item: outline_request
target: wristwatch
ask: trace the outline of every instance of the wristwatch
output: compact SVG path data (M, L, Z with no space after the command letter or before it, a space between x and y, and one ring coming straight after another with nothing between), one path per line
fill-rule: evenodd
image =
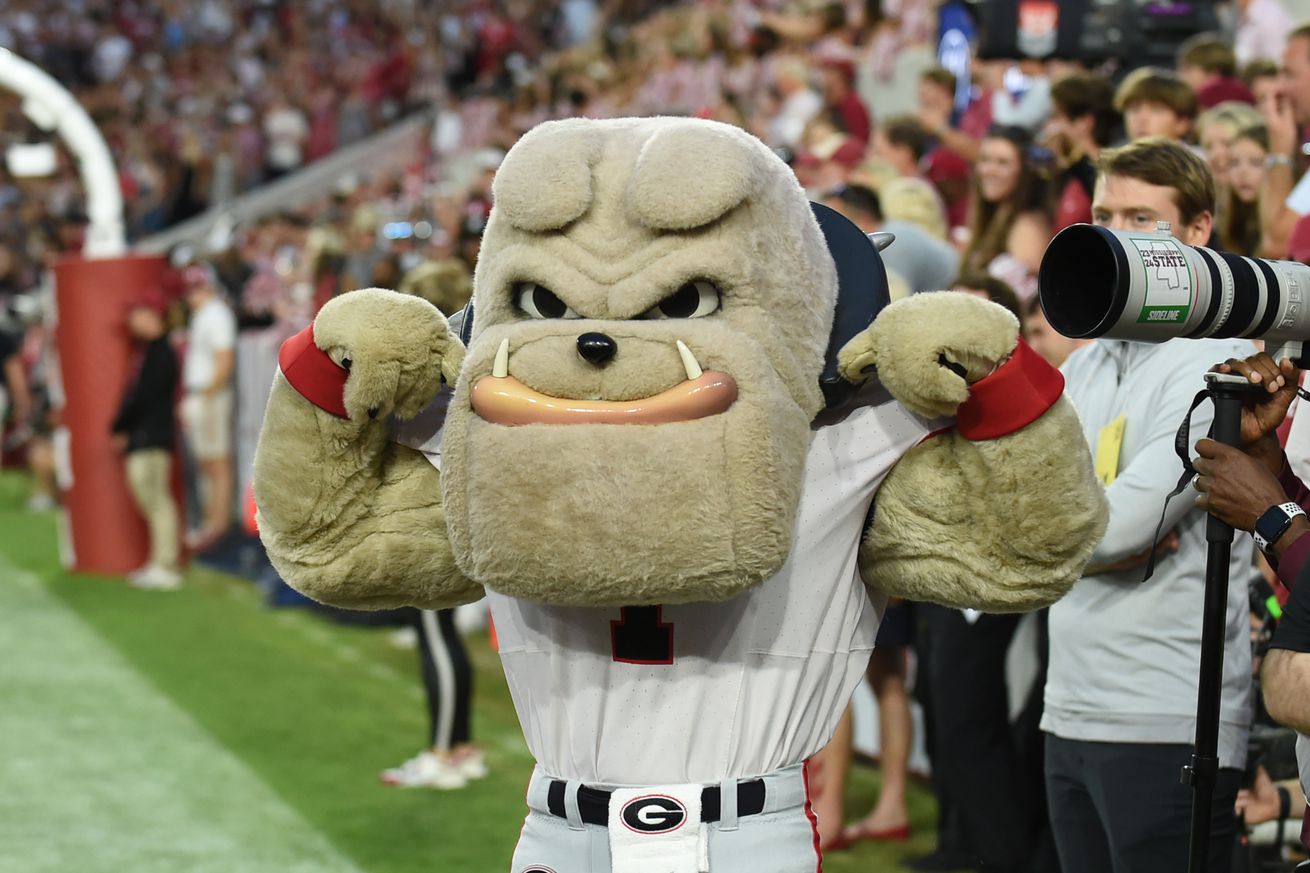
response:
M1289 156L1281 154L1270 154L1265 157L1264 162L1265 167L1271 169L1280 166L1286 166L1290 167L1292 164L1292 160Z
M1254 542L1262 552L1267 552L1271 544L1277 541L1288 529L1296 516L1307 516L1306 511L1298 504L1293 501L1271 506L1256 522L1253 533Z

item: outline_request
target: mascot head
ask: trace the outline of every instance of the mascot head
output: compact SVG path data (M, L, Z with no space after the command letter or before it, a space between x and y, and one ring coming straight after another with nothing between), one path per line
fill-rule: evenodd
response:
M471 578L503 594L557 604L632 605L726 599L772 576L787 558L812 419L824 404L819 385L837 291L837 273L805 195L788 167L753 136L727 125L701 120L659 118L548 122L531 131L509 151L493 185L494 202L475 277L473 334L445 427L443 487L448 526L458 565Z

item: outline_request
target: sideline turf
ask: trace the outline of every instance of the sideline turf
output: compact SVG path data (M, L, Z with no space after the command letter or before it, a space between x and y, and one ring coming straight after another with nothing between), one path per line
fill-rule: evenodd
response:
M172 594L131 591L120 580L65 574L58 566L53 515L22 512L23 479L0 474L0 558L33 574L54 600L76 613L101 639L88 641L114 650L105 657L136 669L142 682L190 716L200 732L267 786L266 794L298 813L301 832L272 816L247 845L251 865L261 857L295 858L327 873L343 868L315 860L326 846L368 873L504 873L524 814L523 792L531 766L498 662L482 636L468 641L477 674L474 733L487 750L492 776L457 792L406 791L380 786L376 774L415 753L427 728L414 652L394 650L380 631L344 628L302 611L265 609L249 583L199 568L189 572L186 589ZM6 808L0 804L0 873L122 871L126 873L186 873L202 869L182 862L155 868L141 862L97 867L100 853L125 858L140 844L106 812L108 804L77 803L77 788L61 779L54 788L71 792L56 808L64 818L101 817L103 844L61 867L31 868L6 866ZM228 782L188 778L199 764L176 759L164 771L150 767L158 740L150 724L138 724L129 758L140 761L142 783L187 788L195 808L212 815L218 837L228 816L260 814L261 807L248 790L234 790ZM4 753L35 773L59 757L60 742L69 742L58 729L81 704L55 693L24 697L24 725L49 725L48 743L15 745L9 741L8 722L0 709L0 743ZM901 856L931 850L932 800L916 787L909 798L917 834L909 845L864 847L824 859L827 873L894 871ZM851 814L869 809L876 794L876 773L857 767L847 798ZM0 651L26 626L0 599ZM8 770L0 764L0 803L21 804ZM12 705L17 678L0 671L0 708ZM224 871L295 869L290 862L280 867L222 865ZM0 587L15 585L0 564ZM111 785L103 796L117 797ZM103 707L116 706L112 694Z
M62 871L158 873L244 870L261 873L361 873L251 772L142 677L35 578L0 558L0 612L17 632L0 635L0 685L6 692L0 727L0 787L0 870L27 873L58 873Z

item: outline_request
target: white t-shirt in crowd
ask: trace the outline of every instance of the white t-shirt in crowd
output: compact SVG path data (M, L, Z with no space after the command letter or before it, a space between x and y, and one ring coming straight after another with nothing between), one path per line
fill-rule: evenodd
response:
M782 146L794 149L799 147L807 124L823 109L823 99L815 92L806 87L797 91L783 101L777 116L769 122L768 128L769 142L770 146Z
M121 34L113 34L101 39L95 47L92 64L98 79L102 82L114 81L120 76L133 55L133 46L130 40Z
M269 141L267 149L267 163L280 170L294 169L303 162L303 144L309 133L309 126L303 113L291 107L271 110L264 118L264 131Z
M216 357L218 352L234 348L236 337L236 322L235 317L228 305L218 297L214 297L193 312L188 328L187 345L183 369L183 384L187 391L195 392L204 390L212 384L216 373Z

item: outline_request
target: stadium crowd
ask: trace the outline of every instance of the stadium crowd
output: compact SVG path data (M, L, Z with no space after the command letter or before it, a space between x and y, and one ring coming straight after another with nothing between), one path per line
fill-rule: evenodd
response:
M467 301L498 160L521 134L549 117L673 114L718 119L754 132L788 161L810 196L840 210L867 232L890 231L898 239L884 254L894 297L946 288L981 295L1012 310L1032 348L1059 367L1083 344L1053 332L1037 302L1037 270L1049 240L1064 227L1084 221L1153 231L1163 215L1134 200L1122 217L1102 203L1107 178L1165 189L1184 199L1195 181L1210 221L1196 242L1242 255L1310 261L1310 199L1302 144L1310 121L1310 26L1298 27L1276 0L1240 0L1234 33L1197 35L1180 46L1174 68L1091 69L1075 61L973 61L968 83L932 61L938 32L936 4L927 0L822 4L717 0L679 4L593 0L374 4L363 0L158 2L49 4L17 0L0 12L0 43L33 59L76 91L117 155L132 236L158 231L356 141L419 108L437 108L431 139L403 172L350 175L324 201L241 224L213 250L177 249L175 286L142 298L138 308L163 317L132 331L153 346L169 333L188 347L179 363L146 363L155 402L169 409L178 379L184 396L181 427L207 500L196 502L190 545L202 550L222 541L237 516L231 446L235 350L243 335L281 339L301 329L326 300L357 288L378 285L424 296L449 315ZM952 761L941 743L971 730L977 753L1010 762L1015 803L995 802L994 788L952 776L959 764L933 773L941 804L939 852L912 862L920 869L1060 870L1046 805L1041 746L1043 695L1041 678L1013 708L965 694L944 665L970 659L987 666L975 685L1005 695L1004 656L1016 634L1017 619L906 605L892 608L869 676L879 698L884 789L874 809L847 827L840 789L850 748L826 751L816 772L821 834L831 852L861 840L905 840L911 692L925 704L932 760ZM28 295L45 281L53 257L78 249L83 218L75 169L65 155L56 175L39 180L0 175L0 352L9 419L5 449L34 466L34 508L53 501L46 336ZM1300 791L1252 765L1236 801L1248 824L1279 817L1280 792ZM428 761L390 772L389 781L457 788L464 780ZM1107 572L1138 570L1152 554L1196 547L1171 534L1112 561ZM1265 562L1240 566L1233 585L1287 598L1275 571ZM1159 155L1180 147L1173 176L1133 167L1125 145L1144 142ZM164 474L137 462L133 485L146 515L157 514ZM148 588L181 584L175 554L166 552L133 581ZM35 136L16 100L0 111L7 141ZM170 449L172 434L134 444L123 420L124 451ZM1063 643L1037 622L1038 662ZM1252 597L1254 638L1269 618L1264 595ZM454 636L445 618L419 627L425 639ZM1195 215L1180 202L1173 216L1180 237ZM1310 472L1293 442L1287 453L1303 478ZM158 520L164 538L177 520Z

